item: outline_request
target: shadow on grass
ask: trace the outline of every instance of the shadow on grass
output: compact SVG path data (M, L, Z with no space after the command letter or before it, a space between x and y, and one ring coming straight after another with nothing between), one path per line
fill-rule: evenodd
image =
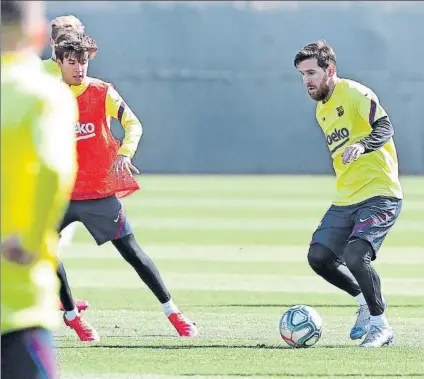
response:
M228 345L224 344L184 345L150 345L146 344L130 345L124 344L118 345L94 343L87 345L88 344L71 346L58 346L57 349L72 349L91 348L114 349L140 349L163 350L180 350L203 349L237 349L270 350L307 350L305 349L295 349L285 345L267 345L263 344L251 345ZM353 348L356 346L338 345L319 345L308 349L336 349Z

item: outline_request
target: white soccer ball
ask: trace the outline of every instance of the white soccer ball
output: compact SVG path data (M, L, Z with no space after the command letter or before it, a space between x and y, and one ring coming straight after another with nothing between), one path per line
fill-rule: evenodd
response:
M283 340L290 346L297 348L303 348L310 347L317 343L322 334L322 319L319 313L314 308L304 305L297 305L288 309L283 315L280 320L279 327L280 334Z

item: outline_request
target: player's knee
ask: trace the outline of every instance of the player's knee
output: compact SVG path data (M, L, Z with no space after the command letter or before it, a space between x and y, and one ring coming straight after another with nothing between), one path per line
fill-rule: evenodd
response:
M318 243L315 243L310 246L307 258L310 266L316 271L326 266L328 262L336 258L334 254L332 253L330 249L325 246Z
M345 261L347 266L351 272L362 270L371 262L374 253L371 245L369 242L362 239L356 238L348 243L345 249L343 257Z
M146 260L147 256L140 247L137 243L132 233L129 235L113 241L112 242L117 249L121 255L127 262L133 266L135 265L144 264Z

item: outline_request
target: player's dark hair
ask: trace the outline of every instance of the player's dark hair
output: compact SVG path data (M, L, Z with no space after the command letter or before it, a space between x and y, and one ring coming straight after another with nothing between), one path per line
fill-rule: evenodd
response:
M336 55L332 47L324 40L319 40L307 45L300 50L296 55L294 59L294 66L297 68L300 63L306 60L311 59L317 59L318 66L325 70L332 64L336 65Z
M82 35L76 32L70 32L67 34L65 34L59 37L57 42L54 47L55 55L58 60L62 61L66 58L69 58L72 54L80 62L86 58L90 52L97 49L96 41L87 35Z
M22 22L24 15L24 7L22 1L12 0L1 0L1 25L6 25L4 26L16 24Z

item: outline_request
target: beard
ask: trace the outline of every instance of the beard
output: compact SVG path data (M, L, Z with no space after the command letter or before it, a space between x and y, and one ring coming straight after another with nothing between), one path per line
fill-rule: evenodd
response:
M330 87L327 83L326 77L320 84L318 87L308 87L308 93L311 98L316 101L322 101L326 99L330 91ZM312 93L311 91L312 88Z

